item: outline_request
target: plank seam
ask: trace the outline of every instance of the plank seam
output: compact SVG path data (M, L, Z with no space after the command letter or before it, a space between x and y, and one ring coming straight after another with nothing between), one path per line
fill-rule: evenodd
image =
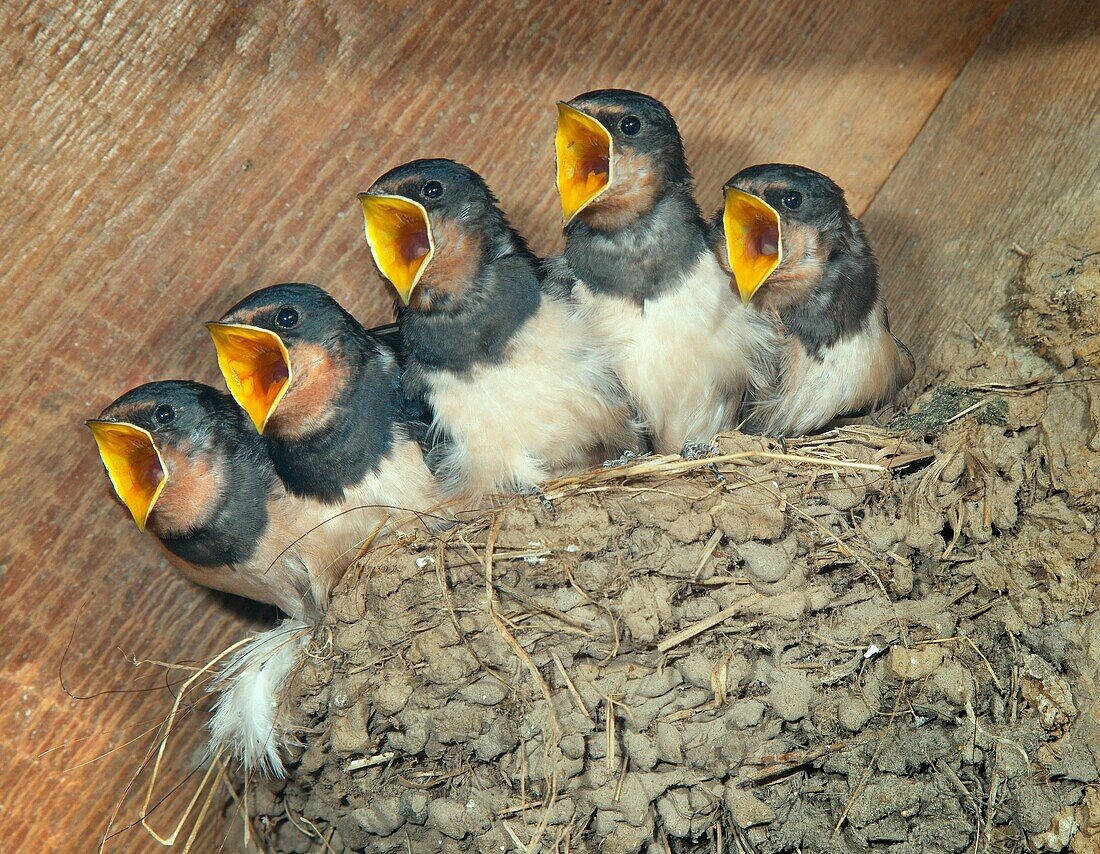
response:
M929 110L917 131L913 135L904 150L891 167L888 173L876 188L863 210L861 216L865 216L870 211L880 194L889 182L894 173L905 159L936 113L947 96L974 58L990 39L997 26L1015 4L1010 2L1006 4L1000 13L992 19L986 32L982 38L976 41L975 45L970 55L943 89L933 107Z

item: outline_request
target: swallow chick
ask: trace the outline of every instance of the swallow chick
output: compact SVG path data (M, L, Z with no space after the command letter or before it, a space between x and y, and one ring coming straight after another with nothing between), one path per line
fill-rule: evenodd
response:
M194 583L278 606L293 618L314 619L323 611L329 588L329 550L318 546L310 531L324 520L303 502L290 495L277 476L264 443L229 395L203 384L187 381L164 381L145 384L121 396L88 424L117 498L126 506L140 530L149 530L166 549L172 562Z
M448 160L419 160L392 169L361 196L367 240L379 272L393 285L400 302L398 318L406 350L404 385L408 397L421 403L434 445L432 456L446 492L475 502L491 493L533 487L554 476L582 470L639 447L629 399L599 347L594 344L571 305L543 291L540 264L508 222L482 177L467 167Z
M565 224L564 259L574 280L570 295L585 313L594 334L609 345L615 369L643 415L655 451L676 454L688 443L709 443L717 433L737 426L746 389L763 379L763 355L776 345L774 324L745 306L730 290L728 273L723 271L710 244L708 227L694 198L692 179L677 124L668 109L653 97L627 90L598 90L559 104L556 140L557 180Z
M910 350L890 332L887 310L879 288L876 261L861 223L849 212L842 189L825 175L797 165L769 164L745 168L726 183L724 206L713 225L717 253L743 300L760 311L775 314L782 323L783 343L768 373L768 380L754 391L747 408L746 431L791 438L818 430L836 418L870 413L886 404L913 378L915 364Z
M208 324L229 391L265 439L276 471L291 494L317 506L316 513L328 517L320 535L354 550L393 525L414 524L438 510L442 499L437 481L427 467L403 401L398 355L382 337L369 332L328 293L312 284L279 284L256 291L232 307L219 321Z

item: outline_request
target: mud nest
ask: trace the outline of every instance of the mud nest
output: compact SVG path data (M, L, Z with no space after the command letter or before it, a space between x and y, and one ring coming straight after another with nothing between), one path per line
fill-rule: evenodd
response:
M284 781L253 781L249 794L253 830L268 850L305 851L915 852L1100 850L1100 791L1097 787L1100 636L1096 518L1100 472L1096 310L1086 298L1100 283L1084 247L1069 245L1029 261L1017 291L1019 330L1001 326L951 342L936 357L945 365L905 419L891 428L851 426L786 446L739 435L719 438L713 456L640 459L553 485L441 535L391 543L371 553L345 579L284 702L303 746ZM1067 277L1086 292L1076 303L1088 329L1053 320ZM1016 339L1035 343L1046 361Z

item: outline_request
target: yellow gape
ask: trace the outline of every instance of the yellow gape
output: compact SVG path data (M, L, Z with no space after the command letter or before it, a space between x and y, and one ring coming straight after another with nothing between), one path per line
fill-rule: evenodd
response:
M778 266L782 258L782 240L779 213L762 199L735 188L726 188L723 221L730 264L743 304L747 305L756 291Z
M272 331L243 324L221 323L213 322L206 324L216 347L219 366L232 396L250 417L258 432L262 434L270 418L292 382L293 374L288 350L280 337Z
M116 493L129 510L137 526L144 531L149 517L167 481L167 469L150 432L131 423L94 420L86 421L97 444L101 458Z
M564 103L558 102L559 115L556 136L557 184L562 206L564 220L567 224L611 185L614 166L614 148L612 135L598 120Z
M363 208L366 238L379 272L393 285L404 305L408 305L413 291L435 252L429 219L425 208L417 202L401 196L362 193L358 197Z

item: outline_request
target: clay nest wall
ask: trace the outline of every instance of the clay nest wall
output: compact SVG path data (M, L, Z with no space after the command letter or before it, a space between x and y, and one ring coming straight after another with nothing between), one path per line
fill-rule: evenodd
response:
M1100 282L1095 258L1071 243L1031 258L1016 294L1020 332L1054 362L1035 356L1006 326L952 342L938 357L945 366L906 418L885 429L855 425L787 445L739 435L720 438L713 457L644 459L557 484L439 536L398 541L375 551L348 575L284 700L303 744L286 781L252 781L249 792L253 831L272 850L726 852L1100 851L1100 791L1097 787L1100 635L1096 517L1100 471L1095 295ZM1053 314L1076 298L1078 326Z

